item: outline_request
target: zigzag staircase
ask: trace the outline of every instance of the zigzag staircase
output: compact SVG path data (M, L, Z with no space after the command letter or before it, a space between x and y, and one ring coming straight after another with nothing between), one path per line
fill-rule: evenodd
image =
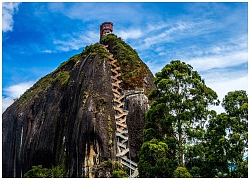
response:
M116 155L119 159L121 163L122 164L126 166L130 169L130 178L133 178L138 177L139 174L137 168L137 164L134 162L130 160L129 147L129 145L128 140L129 142L128 133L128 128L126 122L126 118L128 114L128 111L124 110L124 102L122 102L125 97L125 96L120 86L121 80L121 73L119 73L120 67L115 64L117 60L113 58L113 54L110 53L109 58L109 63L111 66L111 70L112 74L111 79L112 77L112 89L114 96L114 100L113 98L114 103L113 108L114 108L116 113L115 116L116 126L116 130L117 146L118 152ZM110 51L106 48L109 46L104 46L105 50L109 52Z

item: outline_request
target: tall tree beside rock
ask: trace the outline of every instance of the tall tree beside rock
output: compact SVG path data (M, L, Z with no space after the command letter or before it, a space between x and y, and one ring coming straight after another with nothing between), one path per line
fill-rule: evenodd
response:
M217 98L217 94L210 88L206 86L204 81L198 73L197 71L194 71L192 66L178 60L175 60L166 65L160 72L156 73L154 84L158 87L149 94L149 98L152 100L151 107L146 116L147 120L144 130L144 144L154 138L164 142L167 144L169 150L167 154L168 157L173 159L178 158L178 166L184 166L184 156L187 152L187 148L189 144L195 145L200 144L205 133L204 125L210 115L213 111L209 110L210 106L218 105L219 101ZM140 160L139 164L144 162L143 156L140 156ZM140 164L139 166L140 177L144 175L140 168Z

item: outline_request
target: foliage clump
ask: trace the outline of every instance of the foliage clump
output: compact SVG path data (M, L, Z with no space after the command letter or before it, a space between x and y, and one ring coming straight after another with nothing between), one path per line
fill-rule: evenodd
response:
M96 44L90 45L85 47L85 49L82 53L82 56L87 57L85 56L90 55L91 60L92 59L98 54L99 58L104 59L102 58L106 58L110 55L109 54L104 48L101 44L97 43L94 43Z
M110 177L117 178L126 178L130 175L128 175L129 171L129 169L123 166L122 165L121 163L116 161L112 161L111 159L106 160L108 161L104 161L100 163L101 164L97 166L99 167L95 167L93 168L93 172L94 172L98 174L97 172L101 171L103 172L107 172L103 174L105 174L110 173Z
M117 64L121 67L121 71L122 75L121 75L123 82L123 88L126 89L133 89L136 87L142 88L143 86L143 79L149 72L149 70L147 66L142 62L137 53L136 50L133 49L126 43L120 38L113 34L108 34L101 39L101 43L108 46L109 51L113 54L115 59L117 59Z
M24 178L63 178L67 177L67 175L65 163L65 157L64 157L61 163L58 165L54 167L50 168L43 168L42 165L32 166L32 169L31 169L24 174Z
M66 173L64 169L60 166L57 166L49 169L47 168L43 168L42 165L37 165L39 166L32 166L32 169L28 171L28 172L24 174L24 178L61 178L65 177L65 173Z
M173 177L173 172L175 169L177 165L177 161L169 156L169 150L170 150L166 142L157 140L158 139L153 139L149 141L144 143L143 144L139 154L140 160L138 164L139 173L139 177L141 178L145 177L149 178L166 177Z
M174 178L192 178L192 176L191 175L185 167L177 167L177 168L174 172Z

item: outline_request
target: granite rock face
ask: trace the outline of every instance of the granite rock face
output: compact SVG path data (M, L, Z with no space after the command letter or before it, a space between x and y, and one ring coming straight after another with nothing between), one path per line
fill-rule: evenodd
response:
M139 160L137 156L137 152L139 151L142 144L143 134L143 129L146 121L145 116L146 111L149 109L149 104L148 99L146 95L141 93L137 93L139 94L134 94L130 96L127 96L125 102L125 106L124 108L129 111L127 118L127 123L129 131L129 139L130 157L132 161L136 162L140 161Z
M82 53L70 59L53 72L41 79L28 90L5 111L2 116L2 147L3 151L2 162L2 167L3 177L21 177L35 165L43 165L43 167L50 168L61 163L63 157L66 157L67 177L92 177L92 171L93 167L108 159L116 160L116 140L115 133L116 129L115 120L115 111L113 108L113 98L111 74L110 66L107 59L98 52L91 52L89 53ZM125 109L129 111L127 119L127 123L129 130L129 141L131 160L138 161L137 153L142 143L142 130L145 123L145 113L149 107L149 103L145 94L136 94L125 99ZM143 77L143 81L148 90L154 88L153 83L153 74L148 70L150 73Z

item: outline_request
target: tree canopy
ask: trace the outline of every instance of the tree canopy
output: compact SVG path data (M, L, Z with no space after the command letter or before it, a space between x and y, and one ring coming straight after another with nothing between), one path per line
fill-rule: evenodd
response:
M245 91L239 91L229 92L223 100L222 105L225 109L226 113L217 114L211 107L220 105L217 93L207 86L197 71L194 71L192 66L178 60L174 60L165 66L160 72L156 73L154 82L157 88L149 93L149 98L152 102L149 110L146 114L147 121L144 130L144 142L141 148L139 155L140 160L138 166L140 177L175 177L179 174L180 176L193 177L243 177L247 174L246 169L246 160L243 160L248 144L248 126L248 108L247 95ZM166 167L168 167L168 171L166 174ZM232 169L232 165L237 168ZM165 162L161 165L159 162ZM159 158L156 154L160 154Z

